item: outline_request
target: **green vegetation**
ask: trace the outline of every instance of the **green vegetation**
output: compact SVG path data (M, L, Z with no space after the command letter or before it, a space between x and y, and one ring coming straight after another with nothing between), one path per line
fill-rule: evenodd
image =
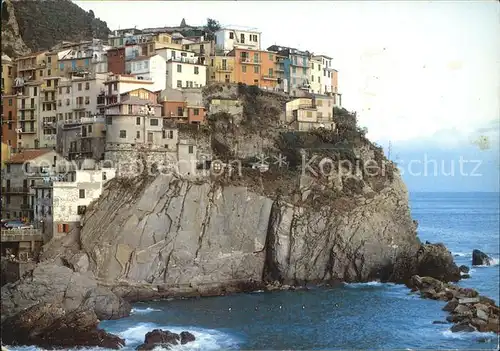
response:
M68 0L44 1L20 0L12 2L19 27L20 33L27 46L34 51L49 49L61 41L72 41L89 40L93 38L97 38L106 39L110 31L106 23L95 17L93 11L87 12ZM2 15L2 28L4 24L3 13Z

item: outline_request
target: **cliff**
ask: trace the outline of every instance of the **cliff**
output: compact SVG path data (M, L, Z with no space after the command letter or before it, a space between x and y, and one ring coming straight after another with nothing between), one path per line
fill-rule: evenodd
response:
M220 85L204 88L205 103L215 98L231 98L239 101L230 108L212 112L207 126L181 129L180 138L193 140L212 163L225 164L223 172L209 172L203 176L192 174L161 174L116 178L108 182L102 196L89 206L83 220L83 228L51 241L44 248L42 260L33 271L16 282L2 286L2 334L8 336L4 343L66 347L73 345L120 348L124 341L97 328L98 320L125 317L131 310L128 301L177 296L206 296L261 289L273 289L308 283L328 284L340 281L361 282L375 279L410 284L413 275L430 276L446 282L460 280L460 273L445 245L420 244L416 234L416 224L410 217L407 191L395 166L386 160L381 149L366 139L364 130L357 127L355 115L340 109L334 110L336 132L321 129L305 132L291 132L280 122L288 97L245 86ZM286 162L270 162L267 168L254 168L255 156L265 152L270 159L286 157ZM149 155L139 153L145 163ZM76 330L79 339L71 339Z
M212 115L207 129L192 131L189 136L219 160L228 163L235 159L243 160L240 172L228 172L208 178L181 177L172 174L112 180L99 200L87 209L80 237L74 240L73 252L64 257L70 262L84 259L99 281L123 295L133 293L158 295L214 294L277 282L284 284L299 284L313 282L388 280L402 282L410 278L415 272L420 243L416 235L416 225L410 216L407 191L394 165L385 159L381 149L365 138L364 132L356 126L356 117L343 109L336 112L337 132L318 130L307 132L289 132L280 127L279 119L288 98L241 85L209 87L205 92L205 100L222 97L238 98L241 108L233 113L222 111ZM286 168L271 164L268 171L262 172L248 165L263 144L266 152L288 155ZM316 162L305 168L299 154L309 157L329 157L331 167L326 174L319 171L325 168ZM361 166L371 164L378 167L376 173L370 174ZM61 256L60 250L46 251L46 257ZM399 265L403 262L410 268L403 268Z
M87 12L69 0L46 0L42 1L20 0L4 0L2 4L2 52L12 57L23 55L31 51L47 50L61 41L71 41L90 40L94 38L107 39L110 31L106 23L95 17L92 11Z

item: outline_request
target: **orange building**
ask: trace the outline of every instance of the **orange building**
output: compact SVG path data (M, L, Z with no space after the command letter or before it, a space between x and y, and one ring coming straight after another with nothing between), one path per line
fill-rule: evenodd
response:
M277 60L276 53L267 51L235 48L227 56L235 56L234 65L234 77L236 82L240 82L249 85L255 85L261 88L274 88L278 86L278 79L276 70L277 64Z
M17 99L15 95L3 95L2 108L2 142L14 148L18 147L17 146L17 135L16 131L17 121Z
M201 90L193 89L192 93L189 88L185 92L175 89L165 89L162 93L159 100L162 107L162 113L163 117L177 123L202 124L205 122L206 112L205 108L201 102Z

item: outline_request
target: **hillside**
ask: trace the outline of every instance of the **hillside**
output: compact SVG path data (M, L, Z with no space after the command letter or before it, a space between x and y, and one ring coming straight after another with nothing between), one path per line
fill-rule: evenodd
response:
M107 38L110 31L106 23L95 17L92 11L87 12L68 0L41 0L37 1L29 0L5 0L2 5L2 51L11 57L26 53L26 47L33 51L49 49L60 41L70 41L89 40L93 38ZM22 40L25 45L21 44Z

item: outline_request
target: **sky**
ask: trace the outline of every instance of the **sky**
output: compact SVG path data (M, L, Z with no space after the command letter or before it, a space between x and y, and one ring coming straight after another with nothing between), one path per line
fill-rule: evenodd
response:
M85 10L93 10L96 16L106 21L110 29L137 27L141 28L179 24L184 17L188 25L203 25L209 17L228 27L234 25L255 28L262 32L262 48L276 44L333 56L333 65L339 72L339 89L343 94L342 101L345 108L358 113L360 125L368 127L368 137L388 149L389 139L393 154L405 155L432 150L439 157L455 157L480 150L480 156L486 158L492 181L488 182L466 179L470 189L498 191L498 142L500 110L500 5L497 1L393 1L302 1L255 2L249 1L221 1L215 2L171 1L73 1ZM488 153L473 143L481 136L487 136L490 145Z

